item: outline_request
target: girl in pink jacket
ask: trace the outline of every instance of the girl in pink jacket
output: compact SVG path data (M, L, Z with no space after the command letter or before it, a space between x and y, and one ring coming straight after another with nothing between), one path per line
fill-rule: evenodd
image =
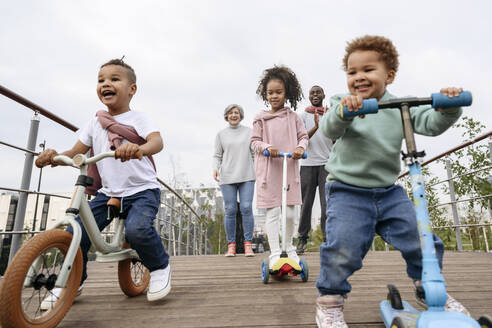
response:
M287 178L288 187L287 196L287 212L286 237L287 253L289 257L298 262L300 261L292 244L292 238L294 231L295 205L302 205L300 184L299 165L297 159L301 158L308 144L308 135L302 121L294 111L284 105L288 100L291 106L295 110L298 102L303 98L301 87L294 73L288 68L283 66L275 67L265 70L256 93L264 100L266 104L270 104L271 109L257 114L254 120L251 141L251 147L255 153L255 158L257 207L266 209L266 221L265 226L271 251L269 263L271 267L279 259L281 252L279 238L282 196L282 158L278 157L279 151L293 153L292 159L288 159ZM271 157L265 157L262 153L266 150L270 150Z

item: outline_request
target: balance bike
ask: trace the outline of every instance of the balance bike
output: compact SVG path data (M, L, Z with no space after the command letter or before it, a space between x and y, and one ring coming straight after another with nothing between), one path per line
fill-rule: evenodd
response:
M108 204L110 219L118 216L113 241L109 243L105 241L97 225L85 194L85 188L93 184L93 179L87 176L87 166L105 158L114 157L114 152L105 152L89 158L82 154L75 155L73 159L63 155L54 156L54 161L64 163L80 170L72 197L64 218L58 221L52 229L41 232L24 243L10 263L0 284L0 325L4 328L52 328L59 324L70 309L75 298L80 284L83 267L82 253L80 249L82 230L75 218L78 214L96 251L97 262L118 262L118 279L121 290L128 296L133 297L145 292L150 280L150 272L142 263L138 255L125 240L125 218L120 215L119 200L111 198ZM53 288L62 288L60 293L47 309L42 307L43 299L53 294ZM60 229L65 226L72 226L73 234Z
M303 282L307 282L309 275L309 269L305 259L300 259L299 263L288 257L286 249L286 220L287 198L287 159L292 157L292 152L279 152L279 156L283 158L283 171L282 194L282 252L279 258L273 265L271 270L269 266L269 259L267 258L263 260L261 268L262 270L262 279L264 284L268 284L269 276L272 275L279 278L285 275L291 274L293 276L300 275ZM270 152L267 150L264 151L264 156L270 156ZM307 158L307 154L305 152L301 158Z

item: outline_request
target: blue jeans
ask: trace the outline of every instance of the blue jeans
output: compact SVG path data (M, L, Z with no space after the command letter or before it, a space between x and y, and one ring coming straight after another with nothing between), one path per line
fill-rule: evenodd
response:
M226 236L228 243L236 242L236 227L237 205L237 195L239 191L240 207L245 241L252 241L253 236L254 222L252 207L255 181L247 181L242 183L230 184L224 184L220 186L221 188L225 206L225 224Z
M126 218L125 223L125 233L126 239L131 246L138 254L143 263L151 272L159 269L163 269L167 267L169 260L169 255L165 252L161 239L153 226L153 221L156 217L160 202L160 189L148 189L126 197L122 198L123 211L122 215ZM102 230L112 222L108 218L108 209L106 203L111 198L102 193L97 193L95 198L91 200L89 204L99 229ZM81 285L87 277L87 253L91 246L91 242L79 216L76 219L82 227L82 236L80 246L83 257L83 271ZM67 231L73 233L72 227L68 227Z
M421 279L422 263L422 256L415 212L413 204L408 197L402 187L395 185L385 188L361 188L337 182L328 182L325 186L327 202L326 241L320 248L320 257L321 267L319 277L316 284L320 295L331 294L345 295L351 291L351 286L347 280L354 272L362 268L362 261L370 247L375 233L381 236L383 240L401 252L407 264L407 273L410 278ZM440 239L434 234L436 253L441 269L444 246Z

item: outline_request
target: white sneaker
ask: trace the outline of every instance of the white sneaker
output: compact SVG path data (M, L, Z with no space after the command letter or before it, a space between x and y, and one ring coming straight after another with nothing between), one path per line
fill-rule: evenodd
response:
M50 295L48 296L41 302L40 307L41 310L46 311L51 309L59 298L60 294L61 294L62 288L55 288L50 291ZM83 289L83 285L80 285L77 292L76 297L77 297L81 295Z
M161 269L150 272L150 281L147 296L148 301L155 301L159 300L163 298L170 292L171 288L171 277L170 264L165 269Z
M296 262L298 263L300 262L300 258L298 256L295 248L291 250L287 253L287 254L289 258L290 258Z
M459 302L451 296L448 293L447 295L447 300L445 304L445 311L454 311L462 313L468 316L471 316L468 310Z
M344 319L343 310L344 298L340 295L325 295L323 296L319 296L316 301L316 320L318 328L348 328L348 327Z

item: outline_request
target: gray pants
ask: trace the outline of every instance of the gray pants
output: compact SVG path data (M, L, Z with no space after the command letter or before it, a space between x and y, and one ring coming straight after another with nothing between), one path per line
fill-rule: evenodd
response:
M328 174L323 165L320 166L301 166L300 172L302 200L301 215L298 232L299 232L299 239L306 241L308 238L309 231L311 230L311 221L312 209L316 193L317 187L319 191L321 210L321 227L324 237L325 235L326 207L325 188L326 179Z

